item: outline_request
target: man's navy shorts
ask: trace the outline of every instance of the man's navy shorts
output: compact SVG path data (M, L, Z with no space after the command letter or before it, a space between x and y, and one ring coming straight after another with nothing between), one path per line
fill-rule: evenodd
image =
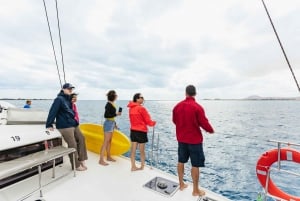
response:
M182 163L186 163L189 159L189 158L191 159L191 163L193 167L204 167L205 157L204 155L202 143L198 144L190 144L178 142L178 162Z

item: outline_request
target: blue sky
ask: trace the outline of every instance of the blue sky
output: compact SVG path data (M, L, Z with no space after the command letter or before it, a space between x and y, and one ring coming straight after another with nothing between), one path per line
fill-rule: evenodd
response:
M184 89L187 84L194 84L198 91L198 98L243 98L252 95L290 97L297 97L299 93L294 82L260 0L243 1L239 0L164 0L160 1L142 0L85 0L77 1L65 0L58 3L66 76L66 80L76 86L80 99L105 99L106 92L111 89L115 89L119 95L119 99L130 99L134 93L140 92L148 99L176 100L184 98ZM60 89L60 85L52 49L42 0L2 0L0 10L0 98L54 98ZM298 53L300 29L300 0L265 0L276 27L296 75L300 80L300 62ZM62 67L60 53L54 0L46 0L53 35L60 69Z

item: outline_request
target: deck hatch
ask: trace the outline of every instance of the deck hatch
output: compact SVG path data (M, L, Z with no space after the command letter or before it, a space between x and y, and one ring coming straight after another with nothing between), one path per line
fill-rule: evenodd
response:
M152 179L144 185L142 185L146 188L159 193L160 194L164 195L169 197L174 195L178 189L179 188L179 184L175 182L169 180L161 177L156 177Z

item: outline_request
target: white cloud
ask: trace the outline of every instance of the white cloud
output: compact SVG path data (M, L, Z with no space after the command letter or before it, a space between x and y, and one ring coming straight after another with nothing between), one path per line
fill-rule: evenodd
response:
M242 98L255 94L263 96L299 96L293 80L285 62L263 7L260 1L216 0L207 1L193 0L168 0L154 4L149 0L132 0L124 2L120 0L104 1L89 0L82 2L68 0L58 2L66 75L66 80L74 84L81 99L105 99L106 92L110 89L117 89L120 99L131 99L134 93L141 92L149 99L181 99L184 95L184 89L187 84L196 84L200 98ZM54 98L59 90L59 84L42 1L30 1L4 0L0 9L0 25L3 29L0 33L0 72L2 76L0 83L0 97ZM300 63L297 50L300 40L296 36L300 34L299 23L300 0L290 0L286 2L279 0L266 1L266 3L280 35L297 77L300 76L298 67ZM55 2L46 1L60 70L62 72L55 8Z

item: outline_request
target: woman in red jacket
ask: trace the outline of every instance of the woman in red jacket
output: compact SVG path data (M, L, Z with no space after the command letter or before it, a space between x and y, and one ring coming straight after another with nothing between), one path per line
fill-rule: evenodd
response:
M148 141L148 139L147 134L148 130L147 126L155 126L156 122L152 120L148 112L145 107L143 107L144 98L143 97L140 93L136 93L133 97L133 101L130 101L128 105L126 106L129 108L130 130L130 138L132 143L131 150L131 171L142 170L143 170L145 163L145 145ZM135 163L135 160L137 145L139 145L140 154L141 166L138 168Z

